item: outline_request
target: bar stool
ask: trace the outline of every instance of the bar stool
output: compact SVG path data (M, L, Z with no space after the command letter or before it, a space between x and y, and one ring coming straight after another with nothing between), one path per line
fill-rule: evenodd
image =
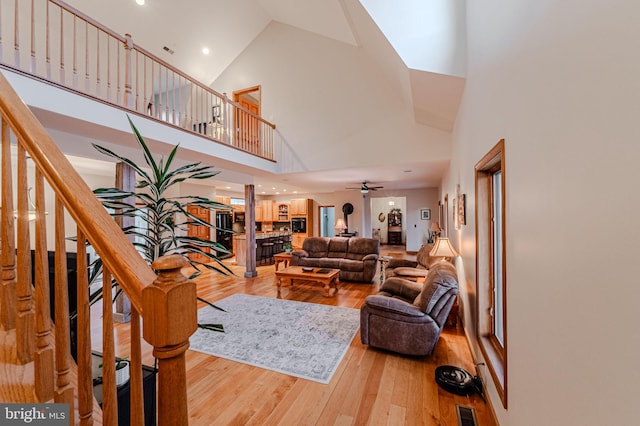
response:
M274 246L274 250L273 254L280 253L283 251L285 241L282 234L279 234L279 235L275 237Z
M262 241L258 239L256 241L256 264L261 264L262 260Z
M274 252L274 248L275 244L273 240L273 237L267 237L269 238L264 238L262 239L261 248L261 263L266 260L270 262L272 260Z

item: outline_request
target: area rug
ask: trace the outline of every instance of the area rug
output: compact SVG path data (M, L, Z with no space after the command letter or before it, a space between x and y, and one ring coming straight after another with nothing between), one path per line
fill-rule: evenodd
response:
M190 338L190 349L212 355L243 363L326 384L330 381L353 339L359 327L359 310L342 307L338 307L241 294L237 294L214 303L227 312L223 312L207 306L198 311L199 323L218 323L224 325L225 333L200 329Z

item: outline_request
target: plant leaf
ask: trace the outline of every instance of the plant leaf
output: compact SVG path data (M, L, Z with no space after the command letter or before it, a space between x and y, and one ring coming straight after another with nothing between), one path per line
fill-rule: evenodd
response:
M158 181L160 177L160 172L156 162L155 161L152 154L149 149L142 136L136 127L128 114L127 113L127 118L132 129L136 137L136 140L143 150L144 154L145 161L152 169L154 176L156 177L156 181Z

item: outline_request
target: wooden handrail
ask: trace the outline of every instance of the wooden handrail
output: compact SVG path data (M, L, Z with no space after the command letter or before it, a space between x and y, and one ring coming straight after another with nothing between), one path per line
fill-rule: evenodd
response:
M104 32L110 34L114 38L120 39L124 44L125 38L119 35L114 31L81 12L69 5L63 1L59 0L47 0L52 3L53 3L72 14L98 28Z
M13 20L6 20L9 29L3 32L13 35L0 40L0 44L13 42L13 55L3 56L0 48L0 61L2 65L92 98L196 134L210 140L275 162L276 126L180 70L134 43L131 36L119 34L60 0L46 0L32 4L31 8L19 7L20 2L15 3ZM28 43L29 50L23 46Z
M152 59L159 64L193 84L201 88L202 90L210 93L221 99L225 99L225 102L231 105L237 109L263 123L275 130L276 125L266 120L262 117L257 115L229 98L225 94L221 94L214 89L197 80L161 59L157 57L142 47L133 42L133 49ZM59 0L50 0L54 2Z
M132 303L142 315L142 289L154 281L155 273L141 257L90 189L78 174L37 119L15 92L4 76L0 72L0 93L4 93L0 100L0 112L14 132L22 141L27 152L61 200L65 207L92 244L104 263L110 269L129 297ZM15 105L23 105L16 109Z
M107 424L115 424L117 416L114 359L115 360L110 299L112 275L131 301L134 321L131 336L139 340L130 346L132 363L139 371L132 372L132 424L142 425L143 417L142 386L142 365L138 315L144 319L144 338L154 346L154 354L158 359L158 414L159 424L186 425L188 417L186 383L185 352L189 345L189 338L197 328L196 285L180 272L187 261L180 255L165 256L155 262L152 270L56 145L40 123L0 72L0 115L2 123L2 173L3 200L8 200L1 214L3 224L14 219L10 201L11 172L9 128L18 142L18 207L16 211L19 229L23 228L25 238L18 238L18 267L6 252L13 249L8 243L3 243L1 312L8 312L6 324L16 324L16 337L31 339L35 344L27 342L24 358L16 357L24 364L34 360L34 388L37 401L69 402L72 394L69 389L68 347L59 349L69 342L69 327L56 320L54 344L50 310L46 220L44 188L46 180L56 196L55 218L56 224L55 241L58 260L54 260L57 273L55 295L57 320L66 313L65 293L59 290L67 282L59 277L67 272L59 254L65 254L63 216L65 211L75 220L77 227L77 333L78 343L77 366L79 373L76 384L78 391L77 417L80 424L92 424L93 408L91 321L88 291L88 271L86 241L90 243L103 262L103 349L105 366L103 370L103 418ZM35 165L35 249L33 253L35 276L33 281L30 274L28 220L26 164L27 153ZM32 282L35 287L35 315L30 315L32 300L29 292ZM7 241L15 238L10 225L2 232ZM18 305L18 312L26 314L25 326L15 309L6 308ZM25 301L20 301L18 289L23 287ZM16 268L18 272L18 286L13 285ZM32 327L35 332L25 332Z

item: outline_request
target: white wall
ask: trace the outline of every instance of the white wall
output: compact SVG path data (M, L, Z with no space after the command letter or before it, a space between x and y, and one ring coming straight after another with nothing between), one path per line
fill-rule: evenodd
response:
M432 219L437 221L438 201L438 196L437 189L427 188L428 189L410 190L404 191L407 198L407 213L404 220L407 226L406 233L406 251L417 252L421 246L427 243L429 228ZM426 208L431 209L431 220L421 220L420 210Z
M391 162L399 164L413 164L416 158L448 161L450 153L450 133L415 124L413 106L400 96L403 88L382 73L365 50L273 21L238 57L212 85L217 91L231 93L236 90L257 85L262 85L262 116L278 125L277 130L287 144L296 148L291 157L300 161L288 163L278 160L282 172L325 170L329 164L333 168L352 168L355 160L364 167ZM384 150L384 157L378 147L386 147L393 143L394 150ZM329 147L340 147L339 152Z
M640 407L637 402L640 352L640 328L637 323L639 292L637 267L640 227L635 224L633 213L640 208L637 185L640 180L640 145L638 141L640 109L640 57L638 53L640 2L522 0L467 2L469 56L466 88L454 134L454 157L441 193L454 194L456 183L467 196L468 224L459 231L450 228L449 235L462 256L458 263L462 279L466 331L475 345L471 306L475 302L474 165L500 138L506 138L506 202L508 337L508 410L504 409L490 379L487 391L501 425L636 425ZM477 358L481 359L477 346L473 348ZM486 368L482 369L485 379L490 377Z
M363 5L409 68L423 70L443 74L465 76L465 49L464 12L465 4L464 0L433 0L426 2L422 0L407 0L400 2L390 2L382 0L360 0Z

